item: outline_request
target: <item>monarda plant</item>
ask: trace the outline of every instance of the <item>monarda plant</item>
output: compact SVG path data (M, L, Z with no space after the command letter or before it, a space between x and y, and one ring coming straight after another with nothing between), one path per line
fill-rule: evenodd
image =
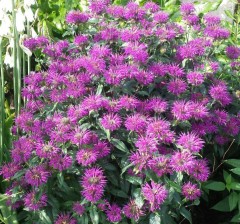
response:
M12 130L20 136L14 143L11 151L12 161L2 166L1 173L10 184L7 194L9 195L9 205L18 210L21 223L56 224L119 223L165 224L180 223L184 219L191 221L191 207L200 203L201 183L208 179L210 172L208 161L202 156L207 145L227 145L239 131L239 114L229 112L234 106L235 96L231 94L226 83L218 78L224 69L215 57L215 51L222 42L230 36L229 31L223 28L219 18L207 15L200 19L195 13L193 4L186 3L180 7L182 18L181 22L173 22L169 14L161 10L157 4L150 2L141 7L132 1L125 6L111 5L108 0L98 1L92 0L88 12L70 11L65 18L69 28L65 35L68 40L51 43L45 36L25 40L24 45L40 55L41 70L29 74L25 79L26 86L22 91L27 103L15 121L16 125ZM237 62L240 52L239 48L230 45L225 52L229 57Z

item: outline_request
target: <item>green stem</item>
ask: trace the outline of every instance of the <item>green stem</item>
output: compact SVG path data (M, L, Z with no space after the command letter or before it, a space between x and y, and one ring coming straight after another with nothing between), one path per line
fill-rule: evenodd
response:
M16 57L17 61L17 102L16 115L18 116L20 112L21 102L21 86L22 68L21 70L22 65L21 61L22 51L19 45L19 35L17 31L16 33L16 37L17 53L17 59Z
M30 57L29 55L27 60L28 68L28 75L30 73L31 69L31 62ZM27 34L29 38L30 36L30 25L28 20L27 22Z
M13 76L14 94L14 106L16 114L16 116L18 115L17 111L18 105L18 98L17 93L18 93L17 76L17 53L16 38L17 34L16 27L16 19L15 4L15 0L12 0L12 10L13 34L14 41L13 50L13 61L14 59L13 68Z

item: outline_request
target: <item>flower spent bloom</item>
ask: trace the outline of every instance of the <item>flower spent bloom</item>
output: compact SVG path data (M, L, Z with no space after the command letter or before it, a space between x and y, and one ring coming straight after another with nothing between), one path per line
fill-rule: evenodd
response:
M204 142L201 138L200 139L196 133L191 132L189 133L184 133L180 134L179 138L177 140L177 145L181 146L184 149L186 149L193 153L198 152L202 149L204 145Z
M77 224L77 220L74 218L70 216L72 215L68 214L60 214L56 220L55 220L54 224Z
M106 179L101 169L97 167L93 167L86 170L85 170L81 183L83 188L82 193L85 198L89 201L94 203L96 202L103 196L104 188L106 185Z
M152 212L158 209L159 209L160 205L166 200L168 193L168 192L165 187L160 184L156 183L152 181L151 182L150 184L146 183L142 188L142 191L143 195L148 202L149 202L150 206L150 211L152 211Z
M186 199L190 200L194 200L200 197L201 193L200 189L198 188L197 184L194 184L190 182L185 183L182 187L182 193L186 198Z
M138 221L141 216L144 215L143 211L141 210L133 199L131 199L128 204L127 204L123 207L123 211L126 216L127 217L131 219L135 219L133 220Z
M122 217L121 216L121 209L118 205L114 204L110 205L109 205L107 210L106 211L107 219L111 222L117 222L121 221Z
M109 129L111 131L117 130L121 125L122 121L119 115L117 114L111 114L113 113L104 115L102 119L101 120L101 124L105 129Z
M41 196L37 196L38 193L33 191L31 192L30 192L25 196L23 200L24 202L24 204L29 210L36 211L40 210L41 208L47 205L47 198L46 194L42 194Z

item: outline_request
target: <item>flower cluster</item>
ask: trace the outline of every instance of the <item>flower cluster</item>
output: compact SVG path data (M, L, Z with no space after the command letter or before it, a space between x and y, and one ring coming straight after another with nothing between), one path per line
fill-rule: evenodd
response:
M27 40L23 43L31 50L41 49L47 61L40 72L31 72L25 79L26 86L22 91L27 103L16 120L16 128L21 136L14 144L11 155L13 161L1 166L1 173L5 179L13 181L8 191L11 207L23 206L32 211L44 210L53 215L48 217L56 224L84 222L88 219L96 220L103 219L102 223L113 223L130 219L137 221L149 217L149 213L161 213L161 207L167 204L172 210L201 196L200 183L206 181L210 173L207 160L200 156L206 146L213 143L223 145L229 143L233 137L239 133L240 119L239 114L229 113L228 109L235 100L226 83L218 78L220 65L214 56L215 43L229 36L229 32L221 27L221 22L217 17L206 16L202 19L195 14L194 6L189 3L182 5L180 9L185 22L180 24L172 21L169 15L153 2L148 2L142 7L132 1L125 6L110 5L108 0L91 0L88 12L70 11L65 20L76 35L70 42L66 40L55 43L50 43L42 37ZM238 48L229 45L225 53L232 59L237 59L240 53Z

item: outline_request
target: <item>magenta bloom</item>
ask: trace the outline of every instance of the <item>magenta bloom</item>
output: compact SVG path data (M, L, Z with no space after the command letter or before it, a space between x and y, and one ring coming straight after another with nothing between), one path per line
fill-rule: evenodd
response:
M78 126L70 135L69 137L72 143L78 145L90 144L91 142L91 136L92 136L91 132L86 130L81 130Z
M119 115L115 114L111 114L113 113L105 115L104 115L102 119L101 120L101 124L105 129L109 129L111 131L117 130L121 125L122 121Z
M240 55L240 48L235 46L230 46L226 48L226 52L227 56L231 59L238 59L238 58Z
M153 20L157 23L166 23L167 22L169 18L169 14L165 12L161 11L158 12L153 15Z
M106 185L106 179L104 175L103 176L103 172L100 168L94 167L86 170L85 169L84 175L81 182L82 184L83 189L82 192L83 196L89 201L94 203L101 199L102 195L103 197L104 188Z
M133 152L130 156L129 159L135 166L136 173L137 172L142 171L142 170L147 168L147 163L150 158L150 154L144 153L140 153L138 150L137 152Z
M190 13L194 12L195 9L193 4L191 3L182 3L180 9L181 13L185 15L192 14Z
M179 95L183 93L187 90L187 85L185 81L181 79L177 79L173 80L169 82L167 87L168 91L175 95Z
M183 148L189 150L191 152L198 152L202 149L204 145L204 141L200 138L195 133L191 132L189 133L182 133L177 140L177 144Z
M221 22L221 21L220 17L216 16L213 16L209 14L208 14L204 16L204 20L207 26L219 25Z
M191 72L187 74L187 79L188 83L189 83L195 86L201 85L204 81L204 77L203 74L195 72Z
M210 96L215 100L220 102L223 106L225 106L231 103L232 100L230 95L227 89L227 87L225 83L222 82L216 85L211 86L209 92Z
M168 103L164 100L160 98L155 97L155 98L150 99L147 103L145 110L148 111L152 111L156 113L162 113L166 111L168 107Z
M141 216L144 215L143 211L138 206L133 199L131 199L128 204L123 207L123 211L126 217L130 218L131 219L135 219L133 220L138 221Z
M48 45L49 44L49 40L45 37L43 36L39 36L41 37L33 38L29 38L25 40L24 39L23 45L28 48L32 51L36 50L38 48L42 48Z
M106 211L107 219L111 222L117 222L121 221L122 217L121 216L121 209L118 205L114 204L108 206L108 210Z
M83 166L87 166L92 164L96 162L98 157L98 153L97 152L92 150L93 149L81 149L77 152L76 157L76 159L79 165L80 163Z
M174 117L178 120L187 120L191 118L192 114L192 105L189 101L179 100L180 101L175 101L173 104L172 109L171 111Z
M186 199L190 200L194 200L200 197L201 193L200 189L198 188L197 184L194 184L190 182L186 183L182 186L182 193L186 198Z
M45 169L44 165L38 165L40 166L33 167L28 170L25 175L25 179L27 183L33 186L35 186L37 187L47 182L48 179L50 175L50 172Z
M74 42L75 44L79 45L87 43L88 39L87 36L81 35L79 35L75 37Z
M89 17L88 14L84 13L80 11L72 11L68 13L66 17L66 22L72 24L84 23L88 21Z
M142 188L142 193L146 200L149 202L150 206L150 211L154 211L158 209L159 209L160 206L165 200L167 198L168 192L165 187L160 184L156 183L152 181L151 180L151 184L146 183Z
M15 175L21 168L20 165L13 162L9 162L11 163L7 163L2 166L1 165L1 169L0 174L4 177L2 178L9 179Z
M30 210L35 211L39 210L43 207L47 205L47 198L46 194L42 194L40 197L36 195L39 193L33 191L29 193L24 197L23 202L24 200L24 205Z
M125 126L127 130L131 131L140 132L144 131L144 128L145 130L147 124L147 120L145 116L144 115L135 113L135 114L128 116L125 122Z
M157 145L157 140L154 138L150 136L145 136L147 137L139 137L135 144L135 145L138 149L138 151L144 154L147 153L151 153L149 154L156 152L158 150Z
M60 170L58 171L62 171L69 168L72 164L72 160L71 156L60 154L56 154L58 155L55 155L50 158L50 163L49 161L50 166L52 166L54 168Z
M179 172L189 172L192 168L194 164L194 159L191 153L187 151L182 152L176 151L172 156L170 160L170 166L174 171Z
M210 172L209 168L207 164L207 161L203 159L201 160L195 160L192 165L192 168L188 170L188 174L194 178L198 181L204 182L205 181L208 179Z
M73 211L75 212L80 216L84 213L85 209L83 205L82 206L79 202L75 202L73 205Z
M170 162L168 157L164 156L157 156L159 157L154 157L154 158L148 161L148 165L150 169L154 171L159 177L163 176L165 174L171 173L171 169L169 165L169 161Z
M54 224L77 224L77 220L69 215L70 214L60 214L56 220L55 220Z

